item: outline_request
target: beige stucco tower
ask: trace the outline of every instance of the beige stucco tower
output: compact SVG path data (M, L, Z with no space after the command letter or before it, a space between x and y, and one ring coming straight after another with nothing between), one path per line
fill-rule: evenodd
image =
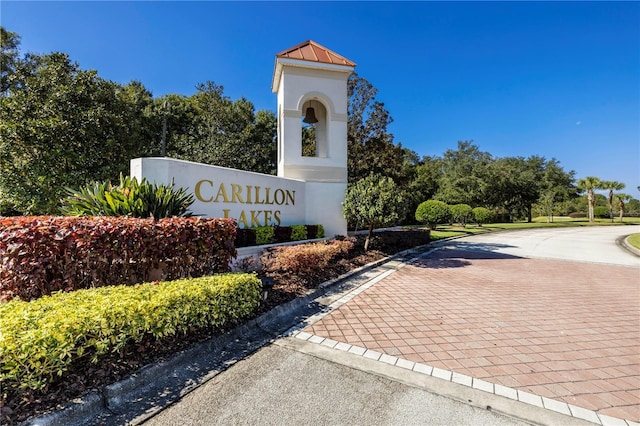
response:
M347 183L347 80L357 64L310 40L277 54L271 90L277 94L278 143L277 176L305 181L305 215L308 223L319 223L324 225L326 236L347 235L347 224L343 216L341 204L344 199ZM315 156L304 156L302 152L302 122L312 108L317 121L314 125L316 138Z

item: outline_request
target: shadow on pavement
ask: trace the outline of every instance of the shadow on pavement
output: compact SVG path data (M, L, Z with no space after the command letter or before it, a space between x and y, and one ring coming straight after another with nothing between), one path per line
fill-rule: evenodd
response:
M470 260L497 259L520 259L521 257L503 253L497 252L497 250L507 248L512 248L516 246L501 244L479 243L473 243L459 242L449 247L439 249L423 256L411 264L414 266L432 269L436 269L459 268L471 265Z

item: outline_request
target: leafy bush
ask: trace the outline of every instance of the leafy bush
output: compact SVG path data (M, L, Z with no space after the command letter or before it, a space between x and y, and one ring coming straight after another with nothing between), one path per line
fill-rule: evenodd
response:
M231 219L167 218L159 220L118 217L15 217L0 219L0 300L18 297L24 300L30 300L59 290L97 287L115 284L131 284L159 279L173 279L199 276L228 271L230 260L237 254L233 244L237 224Z
M324 229L322 225L303 225L281 226L266 226L243 229L238 229L238 233L236 237L236 247L240 247L297 241L308 239L324 238Z
M352 184L348 185L344 200L342 204L344 217L351 223L361 223L366 225L369 231L365 243L365 250L367 250L375 227L397 224L405 214L408 200L405 193L399 188L391 178L377 174L373 174Z
M422 223L426 223L431 229L435 229L437 225L447 222L451 216L450 207L444 202L436 200L429 200L422 203L416 208L415 219Z
M472 209L469 205L465 204L455 204L457 205L450 206L451 216L454 222L458 223L462 226L465 227L468 221L472 217L473 213Z
M294 241L306 240L307 238L307 230L306 226L302 225L295 225L290 228L292 229L291 236L291 240Z
M354 243L353 239L348 238L343 240L335 240L289 246L274 247L266 251L261 257L261 263L265 272L281 272L304 275L319 270L328 266L332 259L341 254L345 254L354 247Z
M225 274L194 279L126 286L105 287L65 293L61 292L30 302L15 300L0 305L0 379L8 393L45 388L57 376L62 376L71 363L81 357L89 357L94 364L101 355L122 349L128 342L140 340L148 336L156 338L188 332L191 328L210 327L219 328L234 324L251 314L260 303L261 281L252 274Z
M256 230L251 228L238 228L236 232L235 244L236 248L252 246L256 246Z
M274 242L279 243L288 242L292 241L292 228L289 226L275 226L274 229Z
M262 226L254 228L256 233L256 244L259 245L270 244L275 242L275 230L273 226Z
M597 218L610 218L610 212L608 208L607 207L599 206L595 206L594 211L594 216Z
M174 184L168 185L160 185L149 183L144 177L139 184L136 178L126 177L120 176L120 185L114 186L109 182L97 182L82 188L77 191L67 188L69 196L62 200L62 213L69 216L126 216L142 218L152 217L157 220L161 218L179 216L188 217L193 215L187 210L194 201L194 197L183 188L174 189Z
M489 223L492 218L492 213L487 209L483 207L477 207L472 210L472 213L474 222L480 226L485 223Z
M574 213L570 213L569 216L571 218L585 218L587 217L587 213L581 212L572 212Z

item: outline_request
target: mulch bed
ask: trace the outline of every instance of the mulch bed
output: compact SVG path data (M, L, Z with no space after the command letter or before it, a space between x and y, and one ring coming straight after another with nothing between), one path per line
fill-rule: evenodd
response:
M93 389L119 381L145 365L167 360L177 353L196 343L201 342L225 331L226 330L195 329L186 335L172 336L157 340L150 338L131 343L118 352L100 358L97 364L90 363L90 354L86 354L74 363L64 375L43 390L26 395L8 395L0 389L0 424L15 424L50 411L62 408L65 403ZM399 229L376 233L368 251L364 251L364 236L356 236L356 243L353 250L330 266L315 274L302 277L284 274L271 274L275 283L266 300L256 312L256 316L268 311L274 307L303 295L323 282L337 277L351 270L407 249L429 243L429 233L425 231Z

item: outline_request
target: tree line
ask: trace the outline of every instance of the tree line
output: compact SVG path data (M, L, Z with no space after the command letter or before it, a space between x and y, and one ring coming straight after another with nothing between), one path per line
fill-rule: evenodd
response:
M57 214L67 188L77 189L96 181L118 181L120 174L128 174L130 158L165 155L174 158L275 175L277 151L277 118L271 110L255 110L253 103L244 98L233 100L224 94L224 88L211 80L197 85L193 96L174 94L156 97L139 81L121 84L101 78L95 70L84 70L65 53L34 54L20 52L20 35L0 27L0 84L0 215L23 214ZM384 103L377 99L377 89L363 77L353 73L348 82L348 172L350 188L369 176L386 177L392 182L403 207L397 214L396 223L414 223L416 207L426 200L435 199L451 205L460 204L488 208L505 220L523 219L542 214L550 216L588 210L578 194L589 191L589 185L577 185L574 172L564 170L559 161L538 156L497 158L482 150L471 141L459 141L456 149L449 149L441 156L422 156L398 143L388 129L393 120ZM637 200L626 197L626 211L638 210ZM616 199L604 200L614 210L622 194L615 194ZM303 143L311 138L313 129L303 128ZM594 190L603 189L608 183L596 178ZM592 207L603 201L594 193Z

